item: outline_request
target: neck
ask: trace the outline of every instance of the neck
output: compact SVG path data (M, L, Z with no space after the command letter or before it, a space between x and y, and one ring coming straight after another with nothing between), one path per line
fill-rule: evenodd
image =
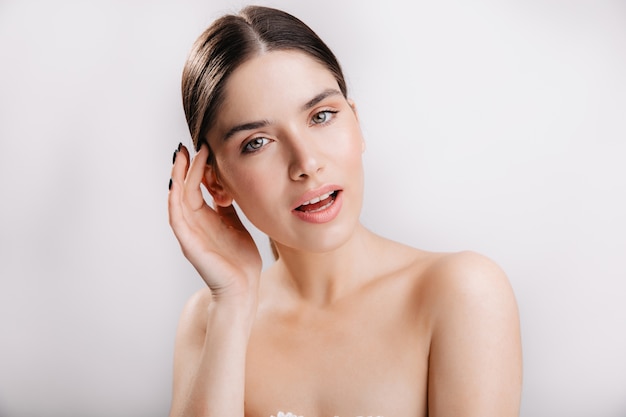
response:
M304 252L277 244L279 259L276 264L289 287L302 299L318 305L327 305L344 296L356 290L368 281L372 277L371 255L377 253L376 247L381 239L359 224L354 234L350 240L338 248L329 252L319 253Z

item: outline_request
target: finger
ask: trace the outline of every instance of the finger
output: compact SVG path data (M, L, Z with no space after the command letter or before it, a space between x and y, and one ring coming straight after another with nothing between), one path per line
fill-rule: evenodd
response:
M187 226L184 216L184 210L182 204L184 192L184 185L185 179L189 165L189 153L186 147L181 143L175 151L171 175L170 190L168 197L168 212L170 225L174 230L175 234Z
M181 144L180 144L178 149L180 154L184 155L183 162L184 160L184 169L185 175L187 174L189 167L191 158L190 155L189 151L187 147Z
M206 166L206 162L208 155L208 148L206 145L202 145L200 150L193 159L189 167L185 181L185 195L184 197L187 202L190 209L194 211L200 209L204 206L207 206L202 192L201 185L205 172Z
M199 186L203 179L207 160L209 152L207 144L202 144L200 149L196 155L191 162L187 176L186 180L191 186L193 188L199 187Z
M182 196L184 176L183 166L184 168L183 161L178 161L179 165L173 164L175 165L172 170L172 176L170 180L170 188L168 196L168 210L169 222L176 235L186 226L184 219L182 204ZM176 158L183 158L182 153Z
M181 245L198 231L206 226L210 228L216 228L221 220L217 214L212 208L205 204L198 210L190 206L189 199L184 185L177 182L173 182L168 197L168 215L169 223Z
M175 151L173 165L171 175L172 182L177 184L181 187L184 182L187 171L187 168L189 164L189 154L187 150L183 145L179 145L179 148Z

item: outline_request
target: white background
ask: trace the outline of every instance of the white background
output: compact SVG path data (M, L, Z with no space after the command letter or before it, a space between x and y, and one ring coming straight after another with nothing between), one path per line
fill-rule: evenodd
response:
M490 0L400 1L369 2L325 0L301 2L277 1L263 3L281 7L303 19L324 38L343 63L352 97L357 101L366 141L366 199L362 222L378 233L424 249L450 251L471 249L491 257L505 269L517 295L522 319L525 375L522 417L626 417L626 117L626 3L622 1ZM37 2L4 0L0 10L0 417L166 416L169 408L174 333L180 311L188 296L202 284L182 255L167 223L166 198L172 152L179 141L190 144L179 92L181 68L194 39L220 13L238 10L243 3L222 1L75 1Z

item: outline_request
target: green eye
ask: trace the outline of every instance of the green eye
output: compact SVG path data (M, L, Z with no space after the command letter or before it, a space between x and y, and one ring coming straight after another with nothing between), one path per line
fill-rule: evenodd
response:
M269 139L262 137L258 137L251 140L247 143L246 144L243 150L244 153L249 153L254 152L258 150L264 146L269 142Z
M324 110L313 115L312 119L312 123L315 124L324 124L330 122L335 114L337 113L336 111Z

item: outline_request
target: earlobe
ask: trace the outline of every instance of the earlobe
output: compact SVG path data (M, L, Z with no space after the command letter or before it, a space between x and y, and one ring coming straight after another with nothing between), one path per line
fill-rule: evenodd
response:
M217 173L214 168L211 164L207 164L205 168L203 183L213 198L216 205L223 207L227 207L232 204L233 200L229 193L224 187L218 178Z

